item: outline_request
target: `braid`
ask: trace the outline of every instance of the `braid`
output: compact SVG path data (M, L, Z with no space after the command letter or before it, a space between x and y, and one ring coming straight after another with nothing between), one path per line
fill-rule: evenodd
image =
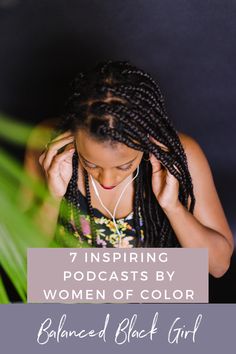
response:
M96 244L96 231L94 217L94 211L91 202L91 197L89 187L89 181L88 174L86 170L84 170L85 187L86 191L86 196L88 203L89 210L90 222L91 231L92 239L92 245L95 246Z
M139 248L142 244L141 239L141 231L139 213L141 207L140 206L140 202L143 194L142 185L142 173L143 169L140 165L140 169L141 171L136 179L135 178L134 185L134 190L135 190L133 206L134 204L134 226L137 234L135 246Z
M99 141L114 141L119 142L133 149L141 151L147 156L152 153L161 163L179 182L179 200L187 209L190 198L189 212L193 213L195 201L191 176L189 172L186 154L176 131L167 114L164 98L156 81L147 73L126 61L109 61L99 62L95 68L85 73L79 73L72 84L72 94L67 101L66 110L60 125L60 131L70 130L75 131L81 128L85 129ZM136 247L180 247L179 243L167 217L158 202L152 190L152 164L143 159L140 164L140 172L134 183L133 213L134 217L134 225L136 232ZM78 215L72 206L77 207L78 192L77 183L78 158L76 153L73 164L73 174L65 196L68 203L67 218L73 213L77 229L82 233ZM88 174L85 169L84 175L86 195L88 203L92 240L92 244L96 246L96 235L94 217L94 212L91 202ZM141 236L141 229L139 213L141 213L143 223L144 237L142 243ZM148 137L150 136L164 146L159 146Z
M72 233L76 230L81 237L82 235L82 231L79 214L78 209L79 205L78 204L78 189L77 185L78 177L78 156L76 152L73 154L72 163L73 169L72 176L70 181L65 195L62 201L59 214L59 223L63 225L68 231Z

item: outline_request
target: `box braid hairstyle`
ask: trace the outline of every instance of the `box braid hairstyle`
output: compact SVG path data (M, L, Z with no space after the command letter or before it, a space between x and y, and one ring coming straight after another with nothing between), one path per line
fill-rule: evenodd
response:
M150 75L127 61L114 61L110 60L98 63L94 69L86 72L80 72L72 82L72 93L66 105L66 111L60 124L60 133L70 129L73 133L79 129L85 129L98 140L114 143L120 142L131 148L144 152L143 158L140 164L140 173L134 182L135 194L133 202L134 222L136 233L136 247L181 247L168 219L159 204L152 190L152 167L147 158L151 152L170 173L176 177L179 182L179 200L188 210L188 201L190 197L189 211L193 213L195 201L191 177L188 169L187 158L177 133L167 115L162 94L158 85ZM67 231L73 233L75 227L82 240L84 235L80 223L78 207L78 190L77 186L79 161L77 151L73 156L73 173L60 209L58 223L63 224ZM96 246L96 235L93 209L90 195L88 173L84 170L86 197L88 202L92 240L92 246ZM138 213L141 212L144 230L144 239L141 243L141 227ZM166 148L161 147L150 140L149 135L163 144ZM74 223L73 227L68 221L68 217L72 212L74 217Z

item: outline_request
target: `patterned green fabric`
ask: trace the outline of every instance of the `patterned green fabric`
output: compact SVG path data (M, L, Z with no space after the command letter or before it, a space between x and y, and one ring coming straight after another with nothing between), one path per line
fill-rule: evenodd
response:
M130 248L134 247L136 234L134 228L133 211L125 218L116 219L117 226L121 234L121 244L118 236L116 230L113 220L106 217L97 209L94 209L96 230L96 247L111 247ZM80 193L79 213L81 226L85 237L85 240L79 235L77 230L76 230L73 213L71 213L69 222L71 225L74 232L72 233L68 233L63 225L58 225L55 237L55 239L60 247L91 247L91 237L90 219L88 213L88 208L86 198ZM143 240L143 221L139 210L139 214L142 240Z

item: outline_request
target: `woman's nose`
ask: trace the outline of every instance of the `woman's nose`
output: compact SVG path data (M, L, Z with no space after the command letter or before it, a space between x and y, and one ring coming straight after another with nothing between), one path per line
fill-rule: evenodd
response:
M108 171L104 171L100 173L98 179L99 183L105 187L111 187L116 185L117 181L117 179L114 173Z

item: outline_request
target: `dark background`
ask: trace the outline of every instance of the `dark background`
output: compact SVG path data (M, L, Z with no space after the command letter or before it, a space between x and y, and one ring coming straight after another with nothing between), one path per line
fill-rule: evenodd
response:
M211 0L127 0L123 1L93 0L21 0L0 0L0 109L3 113L33 124L50 117L55 117L62 112L65 99L68 94L69 82L78 71L91 67L95 62L105 59L129 60L151 74L159 83L164 94L169 115L178 130L187 133L196 139L204 150L212 169L216 186L232 230L236 233L235 211L236 151L236 126L235 121L236 97L236 20L236 1ZM236 258L234 254L230 270L220 279L210 278L210 302L236 302ZM8 147L23 160L24 150L12 146Z

